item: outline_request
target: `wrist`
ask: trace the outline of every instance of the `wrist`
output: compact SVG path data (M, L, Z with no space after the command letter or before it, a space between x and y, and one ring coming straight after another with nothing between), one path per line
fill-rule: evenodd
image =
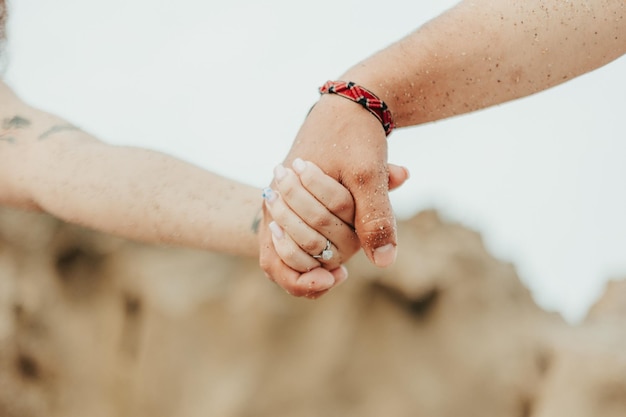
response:
M391 133L395 126L391 112L386 103L382 100L374 93L368 89L352 81L327 81L318 91L322 94L336 95L353 102L361 106L366 110L380 122L387 137Z
M379 132L382 138L386 137L384 128L380 121L362 106L357 103L334 94L322 94L310 113L313 119L322 123L332 123L337 130L345 132L345 136L353 136L348 132L354 132L358 130L365 129L370 132Z
M396 127L410 126L414 123L409 114L415 111L414 102L420 87L418 80L407 72L400 59L390 52L383 54L377 54L354 66L344 73L339 79L352 81L371 91L380 99L386 103L393 117Z

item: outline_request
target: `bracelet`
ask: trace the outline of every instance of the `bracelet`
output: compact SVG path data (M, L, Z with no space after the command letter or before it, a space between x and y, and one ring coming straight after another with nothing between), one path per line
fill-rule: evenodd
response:
M359 104L375 116L381 123L387 136L390 134L395 127L391 113L385 102L381 100L372 92L352 82L336 81L328 81L319 89L320 94L335 94L353 101Z

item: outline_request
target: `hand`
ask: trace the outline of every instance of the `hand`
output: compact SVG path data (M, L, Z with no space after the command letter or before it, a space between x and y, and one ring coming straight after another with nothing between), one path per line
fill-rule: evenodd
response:
M338 182L326 175L314 164L296 159L293 171L280 166L275 171L275 191L271 192L265 206L268 214L275 219L269 225L272 243L262 253L261 264L268 276L293 295L316 299L347 278L347 270L339 264L346 260L360 248L350 223L354 212L354 206L351 195ZM389 188L394 189L403 184L410 175L405 168L389 164ZM319 254L326 248L327 239L331 242L332 258L326 260L312 257L312 255ZM261 228L261 237L268 229Z
M349 258L359 249L359 244L351 225L342 219L351 220L354 212L354 206L352 198L348 191L332 178L326 175L316 165L298 159L294 163L294 170L288 169L280 165L275 168L274 188L264 190L265 203L263 208L275 220L270 222L267 229L261 227L261 237L266 230L271 231L271 243L265 252L271 256L261 259L261 265L269 277L292 295L316 299L335 286L347 279L347 269L341 265L342 260ZM319 256L326 250L333 255L326 259Z
M301 272L306 272L320 266L332 271L353 256L360 249L360 244L353 228L352 223L354 216L354 204L350 192L336 181L322 172L315 164L298 159L293 162L294 171L280 165L275 168L275 178L276 190L271 189L266 199L265 205L273 220L269 225L273 243L277 253L291 269ZM394 188L402 184L409 177L406 168L390 165L390 188Z
M384 267L394 263L396 251L396 223L388 195L389 173L387 163L387 140L380 122L358 104L334 95L323 95L312 110L302 126L286 159L286 165L298 157L315 163L326 173L337 180L349 190L355 202L355 218L353 224L366 255L377 266Z
M293 162L294 171L279 165L275 170L274 184L275 188L270 194L270 198L266 198L265 205L274 221L269 224L272 235L272 241L277 253L290 268L300 272L306 272L321 266L328 270L334 270L359 250L360 245L351 224L354 214L354 205L350 193L336 181L322 172L315 164L297 159Z

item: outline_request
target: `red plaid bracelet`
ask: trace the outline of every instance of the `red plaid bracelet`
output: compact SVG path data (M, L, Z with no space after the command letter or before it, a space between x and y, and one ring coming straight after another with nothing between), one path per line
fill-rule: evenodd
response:
M319 90L320 94L335 94L353 101L361 105L378 119L382 124L387 137L395 127L390 110L384 101L380 100L374 93L352 82L336 81L327 81Z

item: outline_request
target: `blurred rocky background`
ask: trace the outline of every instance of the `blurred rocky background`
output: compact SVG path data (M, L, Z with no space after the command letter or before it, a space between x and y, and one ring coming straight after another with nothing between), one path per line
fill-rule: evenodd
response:
M0 417L218 416L223 417L405 416L460 417L498 416L503 417L626 417L626 281L613 281L582 323L574 326L538 307L517 276L514 266L493 258L486 251L477 233L442 221L435 212L423 212L399 225L400 254L394 267L381 271L357 256L349 266L351 278L318 302L292 298L270 283L252 260L196 251L136 244L69 225L47 216L0 209Z

